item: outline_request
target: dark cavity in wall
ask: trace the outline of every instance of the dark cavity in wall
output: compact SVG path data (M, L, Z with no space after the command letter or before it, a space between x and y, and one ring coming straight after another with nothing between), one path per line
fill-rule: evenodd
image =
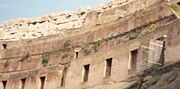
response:
M75 52L75 58L78 58L79 54L79 52Z
M86 64L88 65L84 65L84 73L83 82L87 82L88 80L89 74L89 70L90 64Z
M43 76L44 77L40 77L41 85L40 84L40 89L44 89L45 81L45 77Z
M22 79L21 80L21 89L25 89L26 78Z
M112 64L112 58L108 58L107 60L106 58L106 68L105 77L107 77L111 76L111 72Z
M2 44L3 48L6 49L7 48L7 44Z
M178 2L177 5L180 5L180 2Z
M164 41L165 38L164 37L160 37L155 40L161 41Z
M137 61L138 51L136 48L134 51L133 49L130 53L131 56L130 61L130 73L137 71L136 70Z
M65 67L62 74L61 85L62 87L65 86L65 82L67 73L67 69L69 68Z
M3 87L3 89L6 89L7 81L2 81Z

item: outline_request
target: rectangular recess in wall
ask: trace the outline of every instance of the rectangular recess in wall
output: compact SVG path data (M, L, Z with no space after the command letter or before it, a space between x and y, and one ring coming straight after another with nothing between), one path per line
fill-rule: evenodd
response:
M25 89L26 78L22 79L21 80L21 89Z
M6 89L7 81L2 81L3 87L3 89Z
M89 70L90 64L86 64L88 65L84 65L84 71L83 78L83 82L87 82L88 80L89 74Z
M40 77L40 83L41 81L40 89L44 89L45 81L45 76L41 76L43 77Z
M75 52L75 58L78 58L79 56L79 52Z
M62 74L61 85L61 87L65 86L65 81L66 83L65 79L66 81L67 69L69 68L65 67Z
M112 64L112 58L108 58L107 60L106 58L106 66L105 73L105 77L107 77L111 76L111 72Z
M138 50L136 49L131 51L130 52L130 65L129 63L130 67L129 72L131 73L136 71L137 60L138 54Z
M2 44L3 48L6 49L7 48L7 44Z

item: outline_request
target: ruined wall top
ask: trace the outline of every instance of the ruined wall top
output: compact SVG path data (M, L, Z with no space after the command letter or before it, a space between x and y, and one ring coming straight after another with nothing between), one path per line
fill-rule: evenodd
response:
M93 9L89 8L80 8L78 11L74 12L67 12L55 13L48 15L39 17L29 18L25 18L21 19L13 20L0 24L0 41L10 41L14 40L14 41L22 39L31 39L39 37L57 34L64 35L69 34L68 31L68 30L72 30L70 31L73 32L73 29L82 28L84 25L87 18L88 13L94 12L99 13L103 13L103 12L113 8L119 7L123 5L127 5L129 3L133 2L138 1L137 3L145 2L149 1L153 2L162 1L160 0L114 0L110 2L103 5L101 5ZM134 10L135 13L135 9L140 9L138 8L132 8L132 9L118 10L115 11L118 12L114 14L121 16L119 17L123 17L129 13L133 13L133 9ZM99 15L98 18L101 18L101 19L98 20L102 20L101 14L97 14ZM141 5L141 7L145 7L145 5ZM92 21L86 21L89 22L94 22ZM90 25L85 25L88 26Z
M81 27L87 13L91 9L86 9L82 8L77 12L68 12L54 13L46 16L30 18L26 18L14 20L12 20L2 24L0 24L0 35L1 33L0 39L9 40L27 39L37 38L38 37L42 36L46 36L54 34L62 33L62 35L64 31L63 29L77 28Z

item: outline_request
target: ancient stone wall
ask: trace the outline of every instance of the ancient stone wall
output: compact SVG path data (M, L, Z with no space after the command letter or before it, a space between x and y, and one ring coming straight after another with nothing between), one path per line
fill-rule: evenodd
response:
M139 71L147 67L147 61L142 57L143 53L142 47L149 49L149 43L151 39L157 39L166 36L165 41L166 41L165 48L166 46L165 55L165 64L180 60L179 59L179 55L174 50L179 50L179 40L174 38L179 36L178 31L179 26L179 21L165 1L161 0L137 0L133 1L129 0L129 1L113 6L114 4L107 5L101 12L95 10L83 11L79 12L83 19L82 23L80 27L75 27L64 29L66 34L61 34L57 33L53 34L49 34L46 36L40 36L34 37L37 39L22 38L18 36L13 36L16 38L13 40L10 35L10 38L2 38L1 42L0 53L0 68L2 84L0 85L2 88L7 81L7 89L23 89L19 86L21 86L22 79L26 78L27 80L25 87L28 89L32 89L32 87L39 89L43 83L45 89L51 89L53 84L53 89L85 89L97 89L101 88L106 89L114 89L118 88L123 85L121 82L126 80L129 77ZM24 27L22 25L18 25L16 28L14 22L12 23L6 23L2 25L3 31L15 29L21 29L18 27ZM36 21L37 20L30 21L31 26L26 26L28 27L39 26L45 23L51 23L52 17L47 17L46 22ZM131 58L133 51L137 57L135 65L137 69L132 71ZM107 70L107 64L111 70L109 75L106 74ZM84 81L85 70L89 77ZM18 24L24 22L27 24L26 20L19 20ZM107 59L111 59L111 62L107 63ZM73 15L67 16L70 19ZM36 28L35 32L41 28ZM124 14L118 14L119 12ZM45 80L45 82L41 82Z
M6 69L8 71L13 71L30 69L34 67L39 69L42 65L41 64L41 60L37 59L42 59L42 55L45 53L49 52L50 57L52 60L50 60L50 64L58 63L57 61L61 63L65 63L69 62L69 60L55 60L57 59L61 59L62 56L64 56L63 50L64 48L64 44L69 38L71 41L71 47L72 45L74 49L77 46L82 46L82 47L89 43L95 42L99 40L107 39L111 37L115 36L119 34L124 34L122 33L127 32L133 29L151 22L151 21L155 21L164 17L168 16L172 14L168 7L163 5L166 3L162 3L160 2L155 5L150 7L149 9L143 10L137 13L135 13L135 16L129 16L122 18L125 20L121 21L116 21L106 24L101 25L91 28L89 28L90 32L89 31L81 33L74 33L77 35L71 35L70 34L68 38L63 39L59 38L62 36L52 37L46 37L44 40L43 38L31 40L21 40L23 41L4 43L8 46L7 47L6 49L1 51L1 55L0 58L4 59L6 60L1 60L3 64L8 60L8 62L12 63L11 67ZM21 60L23 57L27 55L28 53L31 57L26 59L27 63L22 63ZM20 64L26 64L26 67ZM18 62L19 66L15 66ZM131 24L129 25L127 27L127 24ZM2 49L4 49L2 44ZM57 62L53 62L53 60L56 61ZM161 11L161 13L157 12ZM1 66L3 69L3 65ZM149 12L150 10L151 14ZM158 14L153 14L156 13ZM149 19L151 20L146 20ZM27 61L30 60L32 61Z
M112 21L117 20L121 18L131 14L137 11L144 9L144 8L152 5L157 2L161 2L163 0L127 0L127 1L120 4L115 3L117 4L110 3L102 7L96 8L95 10L86 8L87 9L83 8L78 11L79 12L69 13L52 14L50 15L41 17L26 19L22 19L10 21L0 25L1 32L0 39L3 40L16 40L27 39L31 39L39 37L53 35L57 34L63 37L71 33L75 34L74 33L76 28L83 28L81 31L82 32L86 31L85 30L84 28L90 28L95 26L99 24L102 24L107 23Z

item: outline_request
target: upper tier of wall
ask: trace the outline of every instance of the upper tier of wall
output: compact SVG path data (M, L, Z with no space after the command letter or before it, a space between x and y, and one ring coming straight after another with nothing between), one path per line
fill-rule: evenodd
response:
M50 60L49 65L55 65L59 63L63 64L68 63L73 59L66 58L62 59L65 53L63 50L65 48L64 45L66 43L66 39L62 38L63 37L55 36L54 35L49 37L43 38L45 39L41 38L30 40L22 40L11 42L7 42L7 48L3 48L3 46L0 46L0 64L2 63L1 67L0 68L4 69L0 71L4 71L9 72L15 71L18 71L41 68L43 66L41 63L42 56L46 53L51 53L50 57L51 61ZM159 22L159 20L163 20L161 24L164 24L172 20L172 17L175 18L173 14L167 5L163 2L156 2L158 3L154 4L147 8L137 12L132 15L129 15L123 18L113 21L95 26L91 25L93 27L80 30L80 33L76 32L74 34L68 35L66 36L70 36L67 38L71 40L70 46L71 44L72 48L72 56L75 49L78 47L82 48L81 53L79 53L79 57L84 57L84 55L83 51L86 45L90 43L95 42L99 40L107 39L112 37L117 36L120 34L123 35L123 34L131 32L148 24L154 23L155 22ZM32 57L29 59L32 61L22 62L22 60L26 55L27 54ZM6 64L6 61L10 65L6 68L5 69L3 64ZM122 39L122 42L127 39L128 36L124 38L126 39ZM81 33L82 30L86 30L82 32Z
M150 6L157 2L162 1L164 0L122 0L122 2L117 2L115 1L94 9L82 8L77 12L73 13L63 13L51 14L51 15L34 18L28 18L10 21L2 24L0 24L0 40L4 41L8 41L26 39L32 39L34 38L46 36L58 34L62 37L67 36L65 35L73 33L76 31L84 32L86 30L83 28L90 28L98 25L107 23L116 20L120 20L124 17ZM77 28L82 28L78 31Z

